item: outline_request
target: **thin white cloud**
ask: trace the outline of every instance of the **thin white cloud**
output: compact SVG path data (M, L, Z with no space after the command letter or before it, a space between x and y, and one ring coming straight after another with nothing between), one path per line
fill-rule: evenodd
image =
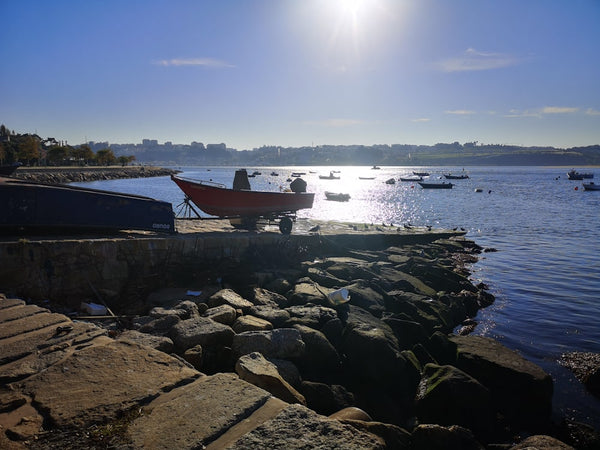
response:
M573 114L578 112L580 108L574 107L566 107L550 106L546 106L538 109L532 110L525 110L521 111L516 109L510 110L508 114L504 115L504 117L518 118L519 117L533 117L540 118L545 115L556 114Z
M413 122L419 122L417 123L424 122L428 122L432 119L428 118L417 118L410 120Z
M228 63L227 62L212 58L175 58L173 59L166 59L155 61L154 60L153 64L163 66L199 66L213 68L227 67L230 68L235 66Z
M445 111L445 114L456 115L469 115L476 114L476 112L471 110L449 110Z
M578 108L574 107L564 107L548 106L542 108L541 111L542 114L565 114L574 113L578 111Z
M592 108L588 108L585 112L586 115L591 115L595 116L596 115L600 115L600 110L596 110Z
M314 125L328 127L345 127L357 125L364 123L363 121L355 119L347 119L334 118L330 119L326 119L321 121L308 121L304 124L310 125Z
M479 71L497 69L514 65L518 63L519 59L511 55L500 53L478 51L473 48L468 48L463 54L457 57L449 58L440 62L439 66L443 72Z

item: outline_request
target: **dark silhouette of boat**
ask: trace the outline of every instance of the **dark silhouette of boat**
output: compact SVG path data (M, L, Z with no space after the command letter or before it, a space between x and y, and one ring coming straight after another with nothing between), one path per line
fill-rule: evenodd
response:
M105 191L61 184L52 184L28 181L14 178L0 178L0 229L34 230L40 232L95 230L144 230L175 233L173 209L171 203L157 200L148 197L123 193Z
M422 188L427 189L452 189L453 185L452 183L443 182L439 183L431 182L420 182L417 184L421 185Z
M349 201L350 197L350 195L346 193L337 193L333 192L325 191L325 196L327 200L334 201L342 202Z
M447 179L452 179L456 180L467 179L469 178L469 176L465 174L457 175L448 174L444 174L444 177Z
M22 164L19 162L7 165L0 165L0 176L11 176Z

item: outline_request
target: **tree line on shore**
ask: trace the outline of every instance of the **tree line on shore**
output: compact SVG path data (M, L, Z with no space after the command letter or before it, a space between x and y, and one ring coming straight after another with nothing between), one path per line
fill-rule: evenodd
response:
M53 138L43 139L34 134L15 134L2 125L0 129L0 164L16 162L32 165L107 165L119 163L124 166L133 162L160 165L195 165L256 166L378 165L397 166L433 166L558 165L571 166L600 165L600 145L567 148L545 147L530 147L472 142L437 143L433 145L388 144L362 145L325 145L296 147L264 146L250 150L240 150L229 148L223 143L205 145L196 141L189 144L174 144L170 142L160 144L155 140L144 139L141 144L115 144L91 142L77 146L70 146Z
M43 139L36 134L19 134L11 132L3 123L0 127L0 164L7 164L20 163L30 166L75 166L80 165L84 166L91 165L105 166L117 164L125 166L137 159L132 155L127 155L116 156L111 148L100 149L94 152L87 143L77 146L71 146L54 138Z

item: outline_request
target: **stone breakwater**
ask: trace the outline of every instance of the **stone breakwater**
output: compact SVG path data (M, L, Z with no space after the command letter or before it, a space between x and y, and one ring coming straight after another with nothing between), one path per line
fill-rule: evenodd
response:
M138 178L166 176L177 173L177 170L158 167L148 166L112 166L110 167L59 167L55 168L51 167L19 168L13 175L14 177L31 181L57 184L61 184L75 182L84 182L128 178Z
M468 267L482 250L475 243L460 237L406 245L352 246L330 242L326 235L309 241L278 238L274 245L249 246L239 258L195 267L183 288L174 285L149 294L135 315L108 321L102 326L73 318L76 311L63 306L59 313L17 300L0 298L0 378L7 388L0 390L0 442L4 448L33 448L113 446L132 448L368 448L372 449L513 448L573 448L590 448L599 441L593 431L571 424L560 426L551 421L552 380L542 369L491 339L472 335L477 311L495 301L484 286L470 283ZM347 302L331 302L329 294L342 288L348 290ZM108 305L119 315L118 302Z

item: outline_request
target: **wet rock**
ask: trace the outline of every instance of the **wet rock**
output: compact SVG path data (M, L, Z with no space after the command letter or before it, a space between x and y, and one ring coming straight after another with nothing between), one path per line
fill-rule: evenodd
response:
M235 365L235 370L242 380L244 380L269 392L276 397L289 403L298 403L306 405L306 401L303 395L283 379L274 364L265 359L263 355L257 352L253 352L242 356L238 359Z
M170 353L173 351L174 347L173 341L169 338L164 336L158 336L140 332L135 330L126 330L119 336L119 340L124 340L147 346L166 353Z
M359 408L351 406L347 406L329 415L329 418L340 420L351 420L368 422L373 420L369 415L369 414Z
M515 446L511 447L511 450L529 450L533 449L538 450L575 450L572 446L566 444L550 436L544 435L535 435L527 438Z
M237 318L237 314L236 309L231 306L227 304L224 304L216 307L209 308L204 312L202 316L210 319L216 322L231 326L235 322Z
M560 363L571 370L579 381L581 381L592 394L599 398L600 398L600 354L587 352L572 352L561 355Z
M503 415L508 424L517 429L526 429L532 431L547 429L551 418L553 385L551 377L535 364L525 359L517 353L507 348L498 342L489 338L472 336L453 336L449 338L458 346L456 367L469 374L490 390L493 403Z
M205 317L197 317L178 322L170 331L170 336L175 344L177 349L182 352L197 345L201 345L205 348L212 347L223 347L230 346L235 333L229 326L221 324Z
M452 365L455 364L457 355L457 346L455 342L451 341L447 335L437 331L431 335L427 344L427 347L430 353L435 359L439 363L443 365L448 364Z
M484 450L484 448L475 438L472 432L466 428L455 425L447 427L435 424L421 424L411 433L411 450Z
M326 415L339 414L334 419L347 418L353 418L361 420L372 420L364 418L369 416L364 411L360 418L358 414L350 414L350 410L345 413L340 413L340 411L348 408L355 404L354 395L350 392L340 385L331 385L310 381L303 381L301 387L301 391L305 396L308 407L320 414Z
M424 368L421 382L418 387L416 408L418 420L422 423L434 423L442 425L461 425L471 430L478 436L486 436L492 430L494 417L489 391L475 379L462 371L452 366L440 366L428 363Z
M250 315L245 315L237 318L235 322L232 326L235 333L241 333L247 331L254 331L269 330L273 329L273 325L266 320Z
M260 353L267 358L275 358L288 359L302 356L305 348L305 345L298 330L291 328L282 328L268 331L253 331L236 334L233 338L232 348L233 354L237 357L254 352Z

